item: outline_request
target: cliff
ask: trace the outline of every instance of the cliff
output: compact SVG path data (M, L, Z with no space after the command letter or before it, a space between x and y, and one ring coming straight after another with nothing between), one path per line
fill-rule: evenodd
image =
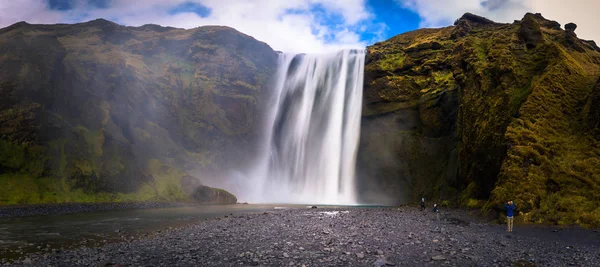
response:
M244 158L251 152L261 115L260 105L270 75L276 68L277 54L267 45L228 27L208 26L188 30L152 25L125 27L106 20L100 19L80 24L32 25L22 22L0 30L0 164L0 204L140 200L174 200L187 198L182 189L182 179L189 171L214 173L213 166Z
M388 201L392 203L414 201L421 198L447 200L467 206L500 211L501 204L514 199L523 220L537 223L580 224L588 226L600 226L600 179L599 98L600 54L595 42L577 39L573 25L562 31L559 23L544 18L539 14L526 14L524 18L511 24L501 24L470 14L465 14L454 26L438 29L422 29L400 35L368 47L365 71L364 107L358 167L361 191L366 201Z

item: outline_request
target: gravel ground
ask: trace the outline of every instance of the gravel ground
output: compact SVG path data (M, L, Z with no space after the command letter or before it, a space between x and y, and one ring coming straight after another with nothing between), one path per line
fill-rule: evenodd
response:
M39 216L65 214L87 212L112 210L133 209L160 208L187 206L192 205L186 203L164 202L127 202L123 203L79 203L57 204L31 205L22 205L6 206L0 207L0 218L24 217L29 216Z
M294 209L227 216L199 222L184 227L150 233L146 237L92 248L83 247L72 250L58 251L45 254L30 254L16 265L51 266L282 266L572 266L600 266L600 235L597 231L580 229L561 229L554 227L515 226L514 233L507 233L503 225L480 222L468 216L463 210L443 210L438 216L430 212L407 207L403 208Z

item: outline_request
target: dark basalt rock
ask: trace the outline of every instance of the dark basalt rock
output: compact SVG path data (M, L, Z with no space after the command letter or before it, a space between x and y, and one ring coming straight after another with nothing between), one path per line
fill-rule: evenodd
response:
M201 204L237 204L237 198L232 194L223 189L219 189L206 186L200 186L194 190L191 196L194 200L198 201Z
M578 26L574 23L567 23L565 26L565 30L567 31L574 32L577 27Z
M522 21L519 28L518 35L521 41L526 43L527 48L533 48L539 43L543 40L541 29L539 24L537 20L532 16L525 16Z
M484 24L482 25L489 24L495 24L495 22L491 20L484 17L480 16L470 13L465 13L462 17L455 21L454 25L457 25L461 22L459 21L467 21L471 23L480 24Z

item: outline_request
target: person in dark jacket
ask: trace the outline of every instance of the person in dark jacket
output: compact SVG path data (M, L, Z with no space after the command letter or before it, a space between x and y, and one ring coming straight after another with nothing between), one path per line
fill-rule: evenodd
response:
M437 204L434 204L433 209L433 211L436 215L436 220L438 221L440 220L440 216L438 206Z
M421 210L424 210L425 208L425 200L423 197L421 200L421 205L420 203L421 207Z
M511 233L513 229L514 211L516 209L516 205L512 202L514 201L508 201L505 205L507 220L508 227L507 231Z

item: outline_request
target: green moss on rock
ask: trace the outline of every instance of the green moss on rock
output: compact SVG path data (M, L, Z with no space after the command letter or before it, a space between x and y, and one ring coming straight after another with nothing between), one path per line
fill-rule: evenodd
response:
M224 163L229 153L241 158L246 157L239 149L250 152L256 138L265 87L276 66L277 54L267 45L228 27L210 26L187 30L155 26L125 27L103 19L71 25L41 25L19 24L0 30L0 70L0 125L0 176L13 190L4 191L0 204L137 200L172 201L190 198L180 188L179 179L189 171L214 171L216 163ZM18 192L32 191L30 197ZM161 168L169 171L156 171Z
M541 223L574 224L598 227L600 223L598 188L600 184L598 140L598 79L600 75L600 53L539 14L527 14L523 20L510 24L495 23L467 13L453 27L416 30L368 47L365 83L365 95L359 164L363 184L375 188L390 188L385 192L392 200L415 201L421 197L450 199L471 208L485 205L484 209L500 211L504 201L515 200L524 221ZM408 135L413 141L392 146L381 144L390 140L405 140ZM401 68L388 68L395 64L389 60L401 56ZM430 148L411 149L414 144L432 143ZM389 158L396 164L384 164L380 157ZM383 123L389 126L372 131L375 126ZM415 83L394 83L408 80ZM384 123L393 118L395 123Z

